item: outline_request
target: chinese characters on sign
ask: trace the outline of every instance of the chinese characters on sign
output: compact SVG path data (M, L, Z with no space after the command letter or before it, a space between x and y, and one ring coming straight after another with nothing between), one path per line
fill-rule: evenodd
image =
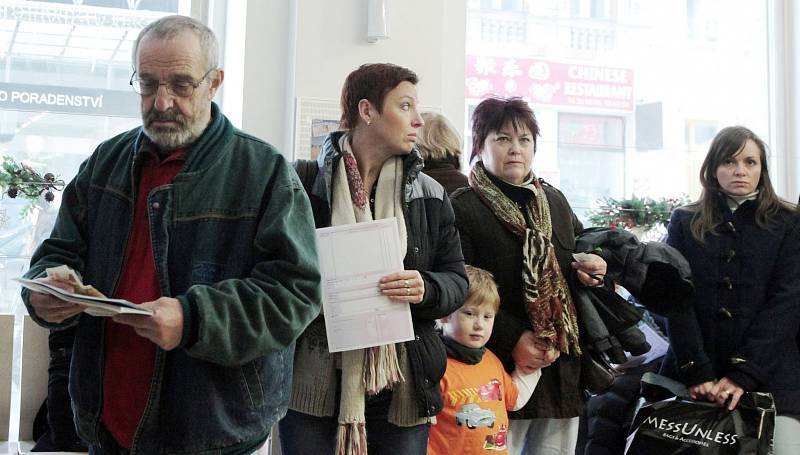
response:
M627 69L563 63L532 59L507 58L469 55L466 60L466 97L476 99L491 95L496 95L505 97L518 96L528 99L531 103L591 107L627 111L632 111L634 107L633 80L633 70Z

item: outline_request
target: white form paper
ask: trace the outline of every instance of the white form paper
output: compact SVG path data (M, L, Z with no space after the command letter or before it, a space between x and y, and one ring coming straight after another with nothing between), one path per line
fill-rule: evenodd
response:
M627 361L621 364L614 366L619 370L624 370L648 363L666 354L669 347L669 342L664 336L657 332L648 324L643 321L639 321L638 328L642 331L646 338L647 342L651 345L651 349L647 353L637 356L631 356L626 352L629 357Z
M323 309L330 352L345 351L412 340L414 335L409 304L396 302L380 294L379 281L381 277L403 270L403 259L400 255L399 236L396 217L367 222L316 229L316 235L322 278Z
M62 300L83 305L87 307L84 311L92 316L101 317L109 317L119 314L132 314L153 315L152 310L142 308L126 300L89 296L70 292L43 281L21 278L11 278L28 289L33 291L51 295Z

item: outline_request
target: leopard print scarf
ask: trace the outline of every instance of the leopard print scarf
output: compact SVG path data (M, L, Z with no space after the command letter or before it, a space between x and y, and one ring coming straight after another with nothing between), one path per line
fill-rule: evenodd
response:
M567 283L559 266L552 242L552 225L548 200L540 182L535 177L528 184L535 193L524 212L493 183L487 174L482 162L478 162L473 168L469 177L470 186L484 203L509 231L523 239L523 260L522 271L524 304L535 336L547 345L567 354L580 355L579 334L576 312ZM526 219L526 212L530 219L530 224Z

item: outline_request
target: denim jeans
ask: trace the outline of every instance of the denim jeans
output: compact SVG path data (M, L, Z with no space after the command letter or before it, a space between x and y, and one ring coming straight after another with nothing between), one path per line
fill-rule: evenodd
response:
M524 455L575 455L578 435L579 417L574 418L558 419L545 418L526 420L511 420L509 430L510 442L509 453Z
M102 447L96 446L89 446L89 455L128 455L131 451L128 449L122 448L117 445L113 444L107 444Z
M262 446L269 436L269 431L267 434L256 438L246 443L239 444L233 448L227 448L215 453L220 453L223 455L248 455L253 454ZM113 439L110 438L104 442L102 447L96 446L89 446L89 455L130 455L130 449L120 447ZM136 452L141 454L141 451Z
M429 425L425 424L412 427L399 427L388 422L388 411L391 400L391 392L383 392L374 397L367 398L365 413L368 450L369 455L425 455L427 450ZM289 410L287 414L279 423L279 433L282 455L304 455L311 454L326 455L335 453L336 439L338 424L336 415L338 408L331 417L317 417Z
M800 453L800 419L795 416L786 416L778 415L775 420L774 441L774 455L795 455Z

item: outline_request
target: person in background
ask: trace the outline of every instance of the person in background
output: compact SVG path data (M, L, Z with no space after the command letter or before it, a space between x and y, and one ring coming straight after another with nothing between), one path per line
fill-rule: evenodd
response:
M76 433L74 424L68 385L69 372L76 327L71 327L49 330L48 341L49 356L48 375L48 386L47 395L34 420L32 435L36 442L31 451L36 452L85 452L89 449L80 439Z
M668 316L668 329L671 346L662 366L662 373L686 383L693 398L710 400L734 410L744 392L772 392L777 410L774 438L774 454L800 454L800 382L796 379L800 366L800 353L796 340L800 326L800 216L794 206L778 197L771 185L765 143L745 126L723 128L713 139L700 171L700 179L703 191L699 200L673 212L668 228L667 243L680 251L689 262L696 291L692 311Z
M591 253L586 261L574 262L575 236L583 228L562 193L537 177L531 169L540 128L529 105L521 98L487 98L477 106L473 115L473 148L471 161L475 161L469 176L469 186L451 194L466 263L491 271L497 282L502 303L495 319L495 329L486 346L500 358L508 372L516 368L525 373L541 368L542 376L531 400L520 410L511 413L511 448L516 453L574 455L579 427L578 417L582 407L581 364L577 316L570 292L570 282L577 282L585 286L603 286L607 263L598 255Z
M466 265L469 282L469 292L463 306L450 315L440 320L442 327L442 338L448 353L447 369L440 383L445 407L437 417L437 422L431 429L427 455L474 453L485 451L493 453L507 453L508 412L520 409L530 400L542 371L536 369L524 375L516 368L509 376L500 361L485 345L492 333L495 316L500 305L500 299L494 279L488 271Z
M435 328L436 319L449 315L461 305L467 290L467 279L450 201L441 185L422 173L422 158L416 148L417 131L424 123L417 110L417 75L410 70L393 64L366 64L351 72L345 80L341 98L343 131L331 133L325 141L317 162L300 161L295 164L309 193L318 228L389 218L397 221L405 270L382 277L375 285L377 291L401 305L409 305L416 339L406 342L331 354L328 350L324 318L316 319L298 341L290 409L279 427L283 455L386 454L422 455L426 453L430 420L443 408L438 385L446 366L446 353Z
M212 100L224 78L218 63L218 45L212 31L195 19L170 15L144 27L134 43L132 87L141 97L142 126L103 142L81 166L75 178L67 186L52 235L35 251L26 277L47 280L70 291L70 283L45 277L48 269L65 264L103 294L137 303L153 315L124 314L105 319L85 313L85 307L26 290L21 294L33 319L45 327L76 327L69 386L77 432L89 445L91 454L164 453L251 453L267 440L271 427L284 413L288 403L294 341L320 311L320 280L312 213L299 179L284 158L272 146L233 127Z
M449 194L457 189L468 185L467 177L460 171L461 141L457 132L447 118L439 114L427 112L422 114L424 125L420 130L417 145L424 159L424 173L432 177L443 186Z

